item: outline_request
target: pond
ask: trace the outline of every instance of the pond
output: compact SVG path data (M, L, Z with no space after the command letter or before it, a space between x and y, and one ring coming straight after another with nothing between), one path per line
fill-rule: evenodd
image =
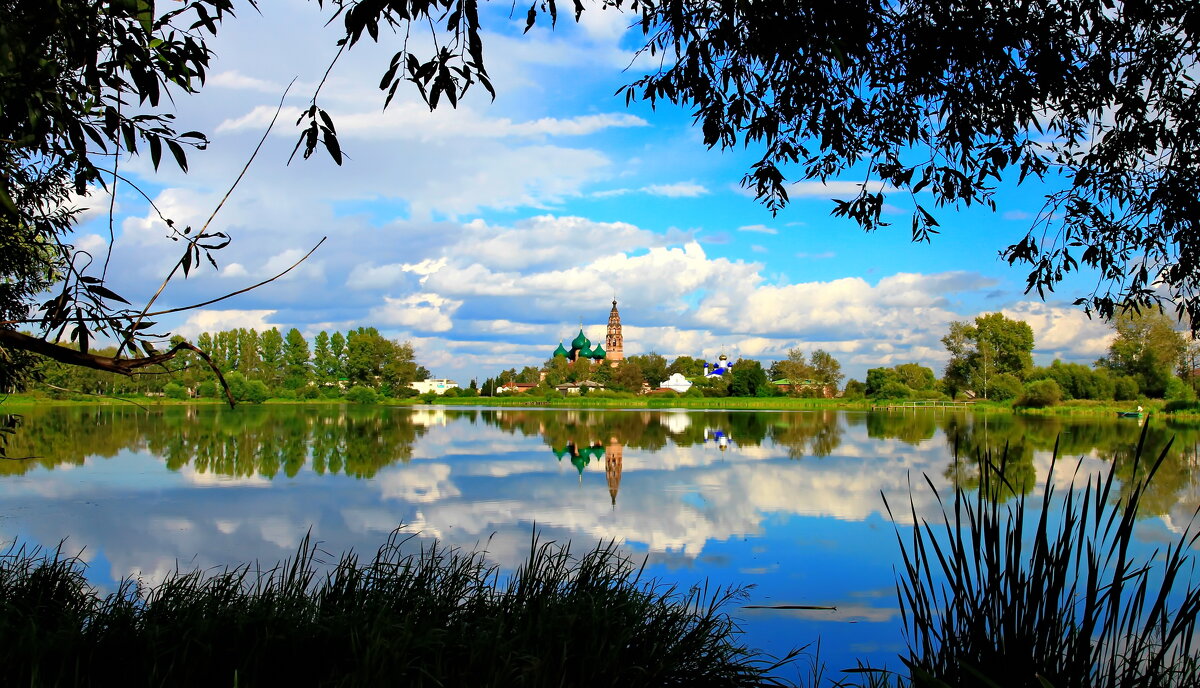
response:
M972 487L980 450L1009 446L1006 473L1012 491L1040 494L1057 440L1064 460L1052 479L1067 485L1080 458L1085 472L1103 470L1114 460L1119 478L1128 480L1141 427L1136 419L1054 418L936 412L729 412L318 406L116 408L100 407L29 408L0 468L0 538L82 553L94 582L104 585L135 574L152 583L176 567L192 569L255 561L271 564L290 556L309 530L331 557L348 549L371 554L396 527L465 548L485 548L494 561L511 569L526 557L533 532L583 550L612 539L645 562L648 575L668 583L752 586L732 612L741 620L747 644L775 654L820 640L820 658L832 671L863 661L895 668L904 642L895 588L898 531L905 534L912 519L910 489L917 517L935 518L938 505L923 476L945 493L956 482ZM1173 437L1171 450L1144 503L1135 537L1146 551L1176 538L1200 503L1197 456L1200 428L1152 419L1148 441L1155 452ZM742 606L799 605L814 609L755 609ZM882 495L894 506L898 523L889 520Z

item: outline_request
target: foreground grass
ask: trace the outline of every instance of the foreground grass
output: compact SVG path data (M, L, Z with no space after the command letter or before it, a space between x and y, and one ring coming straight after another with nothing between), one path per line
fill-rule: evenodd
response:
M509 578L502 578L481 554L434 546L406 554L406 538L394 533L369 562L347 553L328 574L318 574L317 550L305 539L296 558L263 573L248 566L214 573L178 572L152 589L126 580L114 594L102 595L85 580L85 566L76 558L19 548L8 551L0 562L0 684L11 686L609 686L786 686L771 675L792 659L772 663L755 655L738 642L739 630L723 608L741 595L736 589L682 591L641 579L641 569L609 545L576 557L567 546L534 542L527 562Z
M908 509L913 527L910 539L900 538L902 561L897 584L909 649L903 660L914 686L1049 688L1177 688L1200 686L1200 648L1194 635L1200 616L1200 588L1193 553L1200 536L1195 527L1200 508L1173 543L1141 560L1130 553L1140 502L1170 446L1156 460L1144 456L1145 428L1134 459L1133 474L1144 477L1121 492L1115 484L1115 462L1106 474L1086 480L1083 490L1067 489L1061 497L1056 494L1057 447L1038 507L1004 478L1007 455L980 457L980 486L972 492L957 488L947 504L927 479L942 508L940 524L921 520L911 497Z

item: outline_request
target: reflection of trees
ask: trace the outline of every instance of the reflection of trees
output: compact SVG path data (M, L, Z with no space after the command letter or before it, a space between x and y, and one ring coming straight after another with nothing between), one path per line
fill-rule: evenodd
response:
M612 438L618 439L624 446L653 451L662 449L669 441L677 446L686 447L702 444L705 439L705 429L722 431L743 446L757 446L773 431L774 420L779 414L732 412L727 411L704 413L668 414L656 411L638 411L570 410L558 412L502 409L480 411L481 420L509 432L519 432L526 436L541 436L549 447L562 448L569 442L581 446L609 443ZM682 423L670 416L683 417Z
M1012 415L977 415L956 414L943 417L943 431L953 448L951 460L944 473L957 487L970 490L978 489L986 482L992 500L1005 501L1018 494L1030 494L1036 483L1036 471L1033 461L1036 439L1022 433L1023 425ZM990 471L986 477L984 471Z
M787 448L790 457L797 459L809 456L823 457L830 455L842 442L842 432L836 411L826 410L808 413L787 413L777 415L771 429L771 438L776 444Z
M113 457L122 449L138 445L145 431L157 421L144 411L133 408L93 406L56 408L36 407L22 410L23 422L18 431L9 436L6 452L10 457L32 457L21 460L0 460L0 475L22 475L35 468L51 469L61 465L82 465L88 456Z
M1145 446L1139 457L1137 449L1140 435L1113 447L1112 454L1116 476L1122 482L1118 499L1125 500L1134 484L1145 480L1151 468L1161 456L1162 460L1140 499L1139 517L1165 515L1196 484L1197 451L1200 446L1200 429L1193 425L1167 423L1165 427L1150 426L1146 432ZM1168 442L1170 447L1162 457Z
M195 472L230 477L295 477L311 457L314 472L344 474L362 478L373 477L382 467L411 458L412 445L425 429L410 422L407 413L376 407L328 407L292 406L242 407L232 410L213 407L172 407L150 412L109 407L33 409L26 425L11 444L11 455L35 455L37 460L0 462L0 474L21 474L33 466L51 467L62 464L82 464L85 456L114 456L121 450L143 447L163 457L169 469L178 470L190 466Z
M937 412L919 411L910 413L906 412L871 411L866 418L868 436L874 438L893 438L914 445L933 437L936 433L938 416Z

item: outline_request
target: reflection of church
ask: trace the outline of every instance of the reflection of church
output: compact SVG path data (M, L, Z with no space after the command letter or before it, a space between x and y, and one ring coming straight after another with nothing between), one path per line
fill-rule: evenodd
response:
M564 357L569 361L574 362L580 358L589 359L596 363L606 361L615 367L623 360L623 341L622 328L616 300L614 298L608 321L605 343L603 348L598 341L594 346L585 334L581 325L579 332L571 342L572 347L568 350L561 341L553 353L554 357Z
M579 480L581 485L584 470L594 461L604 458L606 479L610 496L611 504L615 508L616 500L619 489L622 471L624 445L615 437L611 437L608 446L604 447L598 440L581 448L572 441L568 441L563 449L552 449L560 461L569 455L571 464L575 466L579 474Z
M719 450L724 451L727 449L732 439L729 433L720 429L705 428L703 443L705 447L716 446Z

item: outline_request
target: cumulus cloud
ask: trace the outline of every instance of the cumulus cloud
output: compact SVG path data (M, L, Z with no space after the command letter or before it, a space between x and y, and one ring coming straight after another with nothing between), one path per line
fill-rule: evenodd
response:
M372 309L369 314L369 320L387 326L397 326L417 331L438 332L445 332L453 326L451 318L463 302L428 293L420 293L398 298L384 297L384 305Z
M1023 301L1002 311L1007 317L1027 322L1033 330L1035 339L1035 352L1044 354L1048 357L1089 362L1105 355L1115 336L1113 329L1101 320L1089 318L1085 313L1076 308L1039 302Z
M238 328L252 328L260 331L277 327L277 324L269 322L268 318L277 312L273 310L244 310L230 309L226 310L204 309L191 314L183 324L176 329L177 333L186 337L193 338L203 332L213 332Z

